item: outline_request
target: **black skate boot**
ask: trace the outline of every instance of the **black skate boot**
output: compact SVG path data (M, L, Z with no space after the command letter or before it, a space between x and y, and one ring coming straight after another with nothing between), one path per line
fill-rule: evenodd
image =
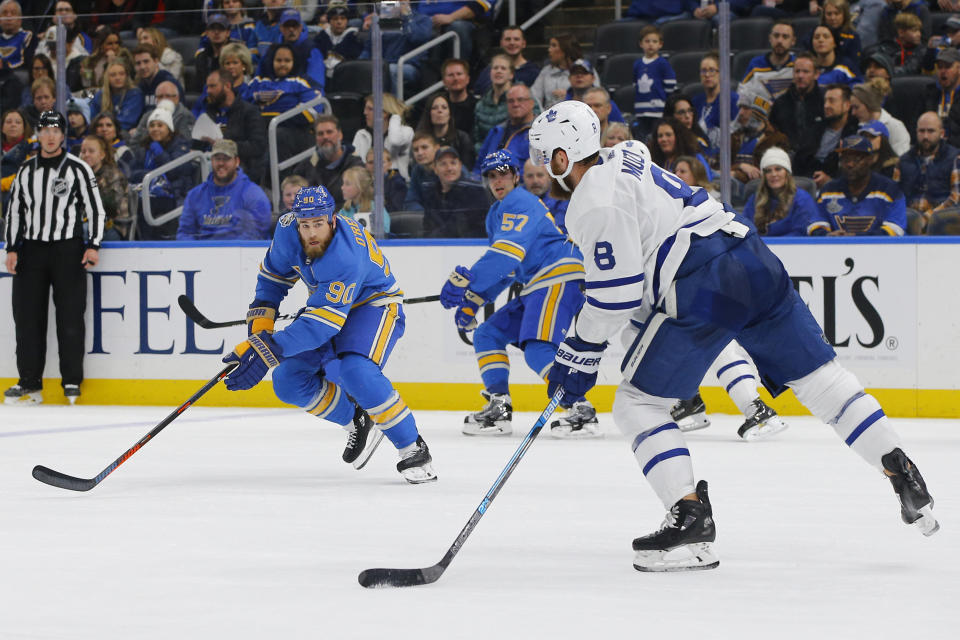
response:
M899 447L880 458L884 468L893 475L888 476L901 503L901 517L906 524L915 524L924 536L931 536L939 530L939 525L932 513L934 502L917 467L904 453Z
M480 393L489 402L481 411L470 414L464 418L464 425L461 432L466 435L481 435L508 436L512 435L512 403L509 394L493 394L485 390Z
M41 390L37 389L32 390L26 389L20 385L16 384L4 391L4 404L15 404L24 405L39 404L43 402Z
M63 387L65 397L71 405L75 404L79 398L81 394L79 385L73 384L65 384Z
M564 408L565 412L556 420L550 423L550 434L554 437L564 439L576 439L597 438L602 437L595 409L586 399L578 402L574 402L572 406Z
M719 565L719 561L712 548L716 535L707 489L707 482L702 480L696 485L696 494L700 501L680 500L668 511L661 529L655 533L635 539L632 545L635 552L634 566L637 570L647 572L660 572L713 569Z
M710 421L706 414L706 406L698 392L695 396L689 399L679 401L671 410L671 417L677 424L681 431L686 432L702 429L710 426Z
M787 425L772 408L765 404L761 399L757 398L752 402L753 412L738 429L738 435L746 441L753 441L767 438L786 429Z
M417 484L436 481L437 476L432 467L432 457L427 446L422 437L418 436L416 442L400 450L401 459L397 465L397 469L408 483Z
M352 424L348 430L348 439L342 456L343 462L350 463L358 470L363 468L379 445L383 437L383 432L374 428L374 423L367 413L358 406L356 406Z

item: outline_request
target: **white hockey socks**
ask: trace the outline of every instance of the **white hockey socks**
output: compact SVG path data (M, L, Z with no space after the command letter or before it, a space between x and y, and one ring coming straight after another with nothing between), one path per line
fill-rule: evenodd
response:
M745 351L733 340L721 353L715 361L718 381L744 416L750 417L755 409L752 404L759 396L757 390L757 379L754 367Z

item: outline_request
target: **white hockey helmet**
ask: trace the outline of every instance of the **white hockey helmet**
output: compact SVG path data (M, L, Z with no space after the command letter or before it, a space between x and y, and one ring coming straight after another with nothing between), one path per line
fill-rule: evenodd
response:
M529 133L530 156L535 164L543 165L553 178L561 180L570 173L574 162L587 158L600 150L600 140L601 128L599 119L591 107L580 101L568 100L556 104L538 116L532 124ZM554 151L559 148L565 151L569 161L566 169L562 175L554 174L550 165Z

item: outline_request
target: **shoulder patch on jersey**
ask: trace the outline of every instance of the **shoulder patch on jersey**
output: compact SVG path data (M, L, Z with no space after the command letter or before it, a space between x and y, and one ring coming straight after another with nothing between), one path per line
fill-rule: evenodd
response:
M288 227L295 219L295 215L291 212L280 216L279 221L281 227Z

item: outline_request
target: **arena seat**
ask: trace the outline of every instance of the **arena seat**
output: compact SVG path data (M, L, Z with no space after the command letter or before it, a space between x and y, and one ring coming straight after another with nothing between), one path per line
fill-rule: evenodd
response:
M668 60L676 75L678 86L694 83L699 81L699 72L700 62L704 54L702 51L687 51L671 55Z
M612 95L613 100L623 113L626 119L628 113L633 114L635 92L633 83L619 87Z
M691 82L683 85L680 90L684 95L691 99L704 92L702 83L698 82Z
M171 48L180 53L183 58L184 65L193 65L195 60L196 53L199 46L200 35L192 35L190 36L179 36L168 40L168 44Z
M625 22L615 22L599 25L596 30L593 54L597 56L598 61L613 54L622 53L635 53L639 51L638 39L640 30L649 24L643 21L627 21Z
M951 208L933 214L931 217L927 226L926 234L931 236L954 235L960 235L960 208Z
M625 85L632 85L634 80L633 73L633 66L636 60L642 58L642 53L624 53L614 55L606 59L602 76L601 77L601 84L612 93L618 88Z
M414 238L421 237L423 232L423 223L424 211L398 211L390 213L390 223L391 231L389 235L400 238Z
M903 122L911 133L912 138L915 134L915 124L923 110L923 102L920 98L924 94L927 87L936 84L936 78L929 76L917 76L894 77L891 82L892 92L885 105L886 110L892 115Z
M333 74L327 81L325 89L326 93L339 93L350 92L366 96L372 92L373 82L373 63L369 60L345 60L337 65ZM387 64L383 64L383 73L384 89L387 90L389 86L389 73Z
M816 16L801 16L789 20L793 26L798 46L805 40L820 23L820 18ZM768 41L761 46L769 45Z
M730 45L732 50L737 51L769 47L769 33L773 24L773 19L764 17L753 17L751 18L742 18L731 21L730 26Z
M732 88L742 81L750 62L754 57L768 53L770 49L754 49L740 51L734 54L731 65Z
M707 20L693 20L677 20L665 23L660 26L664 42L663 50L671 52L705 50L711 48L712 34L712 23Z

